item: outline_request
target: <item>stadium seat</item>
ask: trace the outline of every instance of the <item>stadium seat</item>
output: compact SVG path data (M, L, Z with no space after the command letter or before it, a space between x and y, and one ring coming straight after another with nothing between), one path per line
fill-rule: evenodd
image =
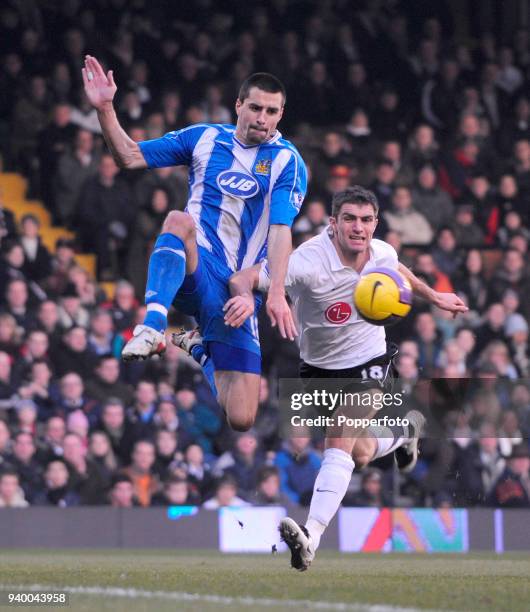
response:
M75 240L75 234L63 227L49 227L42 227L40 233L42 240L43 244L53 253L55 250L56 241L60 238L66 238L70 240Z
M99 282L98 284L100 288L104 290L108 300L113 300L115 295L116 283L112 282Z
M76 254L75 257L76 262L88 272L92 278L96 278L96 255L83 253L81 254Z
M11 200L19 201L24 199L27 188L27 181L20 175L16 173L0 173L0 191L6 204Z
M25 214L32 214L39 219L42 228L49 227L51 224L51 216L50 214L39 201L30 201L21 200L17 201L10 201L6 203L5 207L13 212L18 223Z

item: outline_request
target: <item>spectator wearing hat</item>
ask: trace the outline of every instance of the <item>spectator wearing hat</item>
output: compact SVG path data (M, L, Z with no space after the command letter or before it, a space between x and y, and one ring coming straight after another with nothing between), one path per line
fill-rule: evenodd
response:
M530 508L530 455L527 442L513 446L511 453L507 458L506 463L506 468L494 486L489 501L490 505L503 508Z
M394 189L391 208L382 215L388 225L389 229L397 232L400 236L403 245L424 245L428 244L432 241L433 235L432 229L424 215L416 210L413 205L410 189L404 185L400 185Z

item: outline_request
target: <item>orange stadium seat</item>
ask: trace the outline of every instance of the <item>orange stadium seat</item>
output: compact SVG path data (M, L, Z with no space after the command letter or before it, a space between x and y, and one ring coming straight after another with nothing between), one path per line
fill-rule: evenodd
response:
M20 174L14 173L0 173L0 191L3 199L8 202L11 200L23 200L25 196L27 188L27 182Z
M83 253L81 254L75 254L75 261L83 268L89 273L92 278L96 278L96 255L92 254Z
M51 226L51 215L44 207L40 201L29 201L21 200L19 201L12 201L6 202L5 207L13 212L18 223L25 214L33 214L40 222L42 228Z

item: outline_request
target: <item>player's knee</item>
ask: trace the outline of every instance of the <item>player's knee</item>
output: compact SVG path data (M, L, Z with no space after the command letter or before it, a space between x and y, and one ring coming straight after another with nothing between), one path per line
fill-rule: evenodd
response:
M371 455L363 449L356 450L354 447L352 454L352 458L357 468L363 468L369 464L371 460Z
M170 211L164 221L162 232L172 233L182 238L189 238L195 234L195 223L192 217L187 213L180 211Z
M233 416L227 415L227 419L230 426L233 430L240 432L245 432L249 430L253 426L254 422L254 418L249 415L231 415Z

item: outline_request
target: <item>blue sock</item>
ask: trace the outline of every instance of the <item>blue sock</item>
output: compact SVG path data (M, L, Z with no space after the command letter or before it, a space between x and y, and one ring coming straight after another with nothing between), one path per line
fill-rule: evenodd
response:
M177 292L182 284L185 275L186 255L183 241L172 233L163 233L158 237L149 261L147 282L145 296L145 303L149 307L143 324L163 332L167 326L167 313Z
M217 397L217 392L215 384L214 370L214 366L213 361L207 353L202 345L194 345L191 350L191 355L195 361L201 365L202 369L215 397Z

